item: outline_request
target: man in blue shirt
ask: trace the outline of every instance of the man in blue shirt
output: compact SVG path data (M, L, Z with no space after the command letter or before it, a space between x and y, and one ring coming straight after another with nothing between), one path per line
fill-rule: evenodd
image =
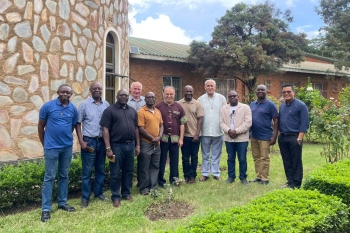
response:
M88 206L91 193L91 180L93 167L95 171L94 188L94 196L103 201L109 201L109 199L103 195L103 189L105 174L105 162L106 158L105 145L102 135L102 128L99 123L104 110L111 105L106 100L102 99L102 85L97 82L93 82L90 87L91 96L79 105L79 111L78 122L76 127L76 131L81 148L82 170L82 200L81 205L84 209Z
M252 102L250 106L252 113L251 141L251 146L255 168L256 175L255 179L254 179L249 182L258 182L259 184L266 185L269 183L270 154L270 145L275 145L278 131L278 112L275 104L266 98L267 88L265 85L259 85L256 90L257 100ZM272 128L272 120L274 124Z
M57 197L58 201L58 208L70 212L74 212L76 208L69 206L67 203L68 189L68 172L70 167L72 156L73 137L72 133L77 122L78 115L76 107L68 100L72 94L72 89L66 84L62 84L57 91L58 98L45 103L40 110L38 126L38 130L39 138L44 148L45 169L45 173L42 191L42 213L41 222L47 222L50 218L50 212L52 208L52 192L56 175L56 169L58 163L58 193Z
M305 103L295 98L295 94L293 86L290 84L284 84L282 87L282 92L284 100L280 108L279 123L279 129L280 135L278 139L278 142L283 161L287 182L285 186L292 189L296 188L300 188L302 181L303 174L302 159L302 145L304 134L307 132L309 125L308 109Z

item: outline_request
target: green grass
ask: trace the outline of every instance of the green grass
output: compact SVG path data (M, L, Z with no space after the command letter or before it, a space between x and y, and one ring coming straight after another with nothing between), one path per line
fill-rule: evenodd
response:
M244 186L238 181L230 185L224 184L227 177L227 154L224 147L221 162L221 167L226 169L221 174L223 181L217 181L212 178L205 182L198 182L194 185L190 185L184 184L179 187L175 187L175 199L184 201L194 206L195 212L191 215L183 219L175 220L162 220L154 222L147 219L144 215L147 207L154 202L149 196L140 196L138 190L134 185L132 192L134 203L122 201L120 208L114 208L110 202L102 202L98 200L91 200L88 208L84 209L80 208L80 198L72 199L67 200L69 204L76 207L77 211L73 213L68 213L57 209L57 203L54 203L50 221L44 224L40 220L41 212L40 208L30 211L0 218L0 232L124 232L153 232L167 230L175 230L178 226L187 224L196 217L199 217L208 213L221 211L232 207L246 204L253 199L265 193L278 189L286 182L281 157L279 153L271 154L270 184L266 186L262 186L254 183L249 186ZM326 163L324 158L320 156L321 145L311 144L305 144L303 148L303 156L304 174ZM255 178L254 167L251 153L248 151L248 179ZM183 175L181 163L179 169L181 177ZM110 192L106 191L105 195L110 196ZM165 196L166 190L160 190ZM278 149L277 144L273 149ZM198 161L201 162L201 154ZM197 179L200 175L199 170Z

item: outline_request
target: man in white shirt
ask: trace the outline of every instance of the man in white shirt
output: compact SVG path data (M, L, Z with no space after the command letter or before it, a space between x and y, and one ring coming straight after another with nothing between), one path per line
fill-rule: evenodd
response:
M220 113L220 109L227 103L225 98L222 94L215 93L216 87L216 82L213 80L206 80L205 85L206 93L197 99L202 104L204 111L202 130L201 144L202 156L202 176L199 181L206 181L209 177L211 171L214 179L221 180L220 173L220 159L222 152L223 136L223 132L221 128L219 123ZM212 163L210 166L210 152L211 151Z

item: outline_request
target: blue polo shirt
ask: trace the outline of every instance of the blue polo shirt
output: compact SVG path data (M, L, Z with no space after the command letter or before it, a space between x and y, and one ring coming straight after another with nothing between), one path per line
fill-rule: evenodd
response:
M44 104L40 110L39 117L42 120L46 121L45 131L44 136L44 149L57 149L62 148L73 145L72 127L76 125L78 118L78 113L76 107L70 102L65 106L62 105L58 98L48 102Z
M272 119L278 117L279 115L276 107L275 104L266 98L261 102L255 101L253 101L250 105L250 106L252 113L252 121L251 134L252 138L259 140L269 140L273 137Z
M293 99L290 104L286 104L286 102L285 102L280 106L279 125L279 129L280 133L292 133L307 132L309 126L309 122L308 109L305 103L297 99Z

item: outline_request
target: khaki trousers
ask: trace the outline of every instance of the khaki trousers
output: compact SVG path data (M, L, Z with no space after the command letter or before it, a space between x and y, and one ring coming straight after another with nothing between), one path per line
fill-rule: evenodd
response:
M251 138L251 146L253 158L255 166L256 178L258 178L264 181L268 181L269 179L270 158L269 154L270 152L270 141L260 140L256 140L258 139Z

